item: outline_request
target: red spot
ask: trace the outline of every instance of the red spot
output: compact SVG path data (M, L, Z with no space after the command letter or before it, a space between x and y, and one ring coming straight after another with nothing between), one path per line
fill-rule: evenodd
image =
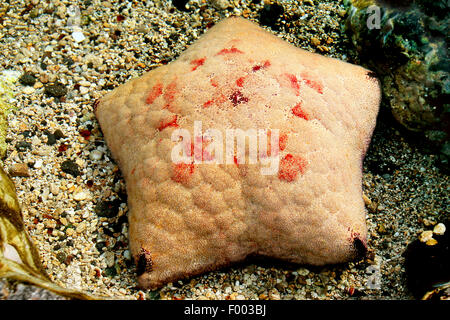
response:
M293 108L292 109L292 113L296 116L302 118L306 120L308 120L308 115L303 111L301 107L301 103L299 103Z
M349 287L348 289L348 293L350 296L354 296L353 295L355 291L354 287Z
M209 100L207 101L203 104L203 108L207 108L211 106L214 102L213 100Z
M205 57L198 59L194 60L193 59L190 63L195 66L193 66L192 71L195 71L198 67L203 65L206 59L206 57Z
M323 94L323 88L322 84L317 81L310 79L308 75L306 73L302 73L301 75L306 85L313 89L317 91L318 93Z
M235 54L236 53L244 54L243 53L242 51L238 49L233 46L231 47L233 48L227 49L225 48L218 52L216 55Z
M252 71L255 72L263 68L266 68L270 66L271 64L269 60L266 60L263 65L257 65L252 68Z
M68 145L63 143L58 147L58 151L61 152L63 152L67 150L68 149Z
M237 86L239 87L243 87L243 82L244 84L245 77L241 77L237 79L236 82Z
M135 172L136 170L136 168L133 168L131 172L132 176Z
M233 160L236 165L238 166L238 160L236 156L233 156Z
M217 87L218 85L217 81L213 78L212 79L211 77L210 82L213 87Z
M297 96L299 96L300 92L300 85L296 76L292 74L285 74L287 78L288 78L290 82L290 86L294 89Z
M173 168L173 174L171 178L174 181L180 183L187 183L194 172L194 164L190 163L192 164L178 163L180 164L175 164Z
M147 105L148 104L152 104L156 98L160 96L162 94L163 90L163 86L161 83L157 83L159 84L154 85L146 100Z
M286 134L281 134L279 138L279 148L281 151L285 150L285 149L287 145L287 138L288 138Z
M79 131L80 135L86 139L86 140L90 140L89 139L91 135L91 131L86 129L83 129Z
M172 103L175 98L176 92L177 94L176 86L177 86L175 81L174 79L166 88L164 94L164 98L167 103Z
M288 182L294 181L297 177L299 172L301 174L305 173L306 161L299 156L294 156L291 154L287 154L280 162L280 168L278 176L280 180L284 180Z
M168 127L178 127L177 120L177 115L172 115L174 116L167 120L162 120L159 125L158 130L161 131Z
M117 17L116 18L118 22L120 22L126 19L125 18L123 15L117 15Z
M247 103L249 99L246 97L244 97L242 93L238 90L239 91L235 91L232 95L230 95L229 99L235 107L239 104L242 103Z

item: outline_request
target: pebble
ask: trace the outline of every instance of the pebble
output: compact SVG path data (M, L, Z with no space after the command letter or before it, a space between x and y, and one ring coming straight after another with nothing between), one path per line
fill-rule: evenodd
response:
M26 87L21 91L25 94L31 94L35 92L35 91L34 87L30 87L28 86Z
M81 233L85 231L86 229L86 224L85 222L81 222L77 225L76 230L76 232L79 233Z
M45 91L44 91L48 96L60 98L67 94L67 89L63 84L59 83L54 83L45 86Z
M211 4L217 9L223 10L228 8L229 6L230 8L230 4L228 0L210 0Z
M65 160L61 165L61 170L66 173L70 174L74 177L76 177L80 175L80 172L78 164L71 160Z
M30 177L28 165L24 163L18 163L20 164L15 164L10 167L9 172L10 176L15 177Z
M90 193L87 191L82 191L78 192L73 195L73 199L77 201L80 201L85 200L90 198Z
M36 168L41 168L43 163L43 160L41 159L37 159L34 164L33 167Z
M115 257L113 252L108 251L103 254L105 259L105 261L108 267L110 267L114 266L115 262Z
M94 161L100 160L102 157L103 153L100 151L98 150L94 150L90 152L90 159Z
M433 235L433 231L427 230L428 231L424 231L420 234L419 239L421 242L425 242L425 244L428 240L432 239Z
M275 3L273 4L267 4L261 9L260 14L259 20L262 25L268 26L274 29L278 29L277 28L276 24L279 17L284 13L284 9L282 5Z
M81 86L79 89L80 94L84 95L85 94L89 92L89 89L86 87Z
M33 74L29 73L24 73L19 79L19 81L22 85L27 86L33 86L35 83L37 79L36 78Z
M20 152L24 152L28 150L26 149L31 150L32 148L32 147L31 143L24 141L20 141L16 143L16 150Z
M59 190L59 186L54 183L50 183L49 189L52 194L54 195L58 195L60 188Z
M446 226L442 223L440 223L436 225L433 230L433 233L437 235L442 235L444 234L446 230Z

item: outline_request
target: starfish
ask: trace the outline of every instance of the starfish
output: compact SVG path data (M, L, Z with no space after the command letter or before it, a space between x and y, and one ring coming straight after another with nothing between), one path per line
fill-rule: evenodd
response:
M362 164L376 121L380 99L379 84L373 73L361 67L299 49L242 18L233 17L222 21L210 29L175 61L155 69L115 89L93 106L107 143L124 176L128 195L130 248L136 262L139 285L144 288L157 288L169 282L226 266L253 256L269 257L293 263L319 265L341 263L365 256L367 236L364 202L362 196ZM239 154L234 147L226 156L235 160L212 163L204 160L218 158L220 153L208 145L225 146L225 142L194 130L200 121L203 129L216 129L224 134L227 129L266 130L268 143L278 141L278 148L271 149L264 155L258 150L261 162L250 163L250 147ZM279 160L278 171L272 174L262 174L263 160L268 157ZM175 146L184 144L188 161L174 163L172 155ZM186 142L180 133L181 128L193 136L193 142Z

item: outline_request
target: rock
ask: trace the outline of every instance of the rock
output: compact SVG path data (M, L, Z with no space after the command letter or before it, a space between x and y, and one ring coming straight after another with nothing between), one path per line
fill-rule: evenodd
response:
M58 98L62 97L67 94L67 89L63 84L59 83L52 83L54 84L49 84L45 86L45 88L44 93L49 96Z
M108 251L103 254L105 259L105 261L108 267L113 267L115 263L115 257L113 252Z
M83 191L78 192L73 195L73 199L77 201L80 201L85 200L90 198L90 195L89 191L87 191L83 190Z
M231 6L228 0L210 0L211 4L217 9L222 10L226 9Z
M419 239L421 242L425 242L425 243L431 239L432 239L433 235L433 232L431 231L424 231L420 234Z
M434 228L433 231L433 233L436 235L444 235L444 234L446 230L446 226L442 223L437 224Z
M10 176L15 177L30 177L28 165L24 163L19 163L21 164L15 164L10 167L9 172Z
M449 45L448 30L450 26L450 12L447 8L447 1L441 0L436 1L420 0L411 2L409 6L387 5L385 0L378 6L375 1L355 1L345 0L344 2L348 8L348 15L346 27L362 64L374 71L380 79L382 86L384 104L389 107L394 117L399 123L410 131L417 132L427 141L432 142L426 147L433 147L440 156L441 164L448 169L449 165L450 154L439 153L443 146L450 140L450 136L447 130L450 124L450 107L449 103L450 85L450 62L447 52ZM379 8L381 17L379 26L372 29L368 28L367 24L374 14L374 8Z
M59 129L58 129L53 132L55 133L53 133L57 141L58 140L64 138L65 138L65 136L63 132Z
M450 280L450 271L449 233L444 233L444 235L435 235L436 244L432 245L428 245L418 240L416 240L409 244L404 255L405 257L405 267L408 287L415 297L418 299L422 298L427 291L447 285ZM448 225L450 220L447 220L443 225Z
M33 166L35 168L41 168L43 163L43 160L41 159L37 159L39 160L36 160Z
M120 201L119 200L116 200L112 201L101 201L97 203L94 209L95 213L100 217L104 217L111 218L117 216L118 212L118 209L120 205Z
M31 143L24 141L20 141L16 143L16 150L20 152L24 152L32 149L32 147Z
M50 183L49 190L52 194L56 196L57 195L59 194L59 186L54 183Z
M33 86L37 80L35 76L33 74L29 73L24 73L19 79L19 81L22 85L27 86Z
M94 150L90 152L90 158L92 161L96 161L101 159L103 154L101 151L98 150Z
M76 177L80 175L80 172L78 164L71 160L65 160L61 165L61 170L66 173L70 174L74 177Z
M190 1L188 0L172 0L172 3L178 10L183 11L188 11L188 9L186 9L186 4Z
M268 26L275 30L278 30L279 26L278 28L277 22L280 17L284 12L284 7L277 3L273 3L275 4L265 4L263 8L260 10L259 15L259 20L262 25Z

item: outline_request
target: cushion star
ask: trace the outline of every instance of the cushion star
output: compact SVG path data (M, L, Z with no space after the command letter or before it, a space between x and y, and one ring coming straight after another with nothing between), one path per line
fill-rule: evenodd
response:
M107 143L123 174L127 187L129 211L129 237L131 251L137 265L138 280L141 287L154 288L166 283L238 262L250 256L264 256L296 263L318 265L339 263L358 258L365 254L367 233L361 183L362 163L376 120L380 98L379 83L372 73L364 68L296 48L245 19L232 17L222 21L208 31L175 61L155 69L113 90L95 105L95 111ZM208 127L224 131L231 128L279 130L279 169L276 174L261 175L261 163L248 164L248 151L245 155L246 163L189 163L172 163L171 151L178 142L171 138L173 131L182 128L194 135L194 121L201 121L204 132ZM193 140L200 141L200 150L205 149L207 138L196 136ZM200 151L200 159L208 153ZM198 144L187 149L199 149Z

